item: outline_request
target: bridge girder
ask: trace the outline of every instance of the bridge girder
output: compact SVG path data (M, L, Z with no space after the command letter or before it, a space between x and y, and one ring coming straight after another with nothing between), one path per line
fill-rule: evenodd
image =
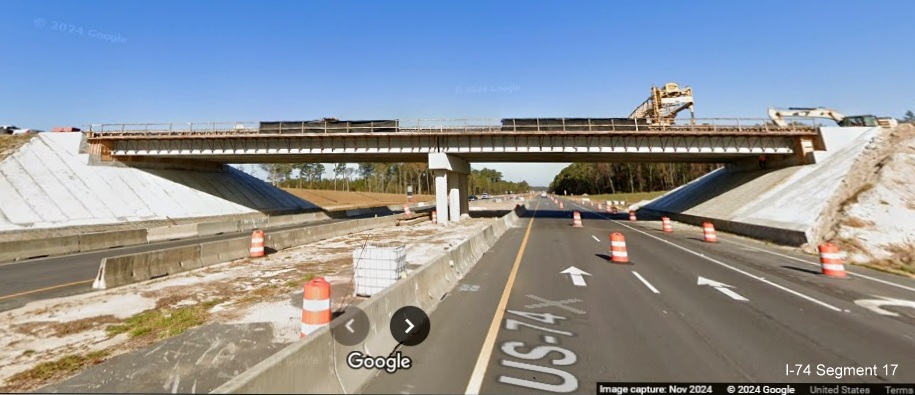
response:
M446 153L474 162L594 162L619 161L646 162L730 162L761 154L774 155L794 155L801 139L814 139L808 134L766 134L762 133L722 134L663 134L655 133L633 134L470 134L423 135L391 133L387 134L314 135L289 135L201 136L197 138L170 136L115 138L94 138L89 140L97 147L95 151L111 158L168 158L225 163L312 162L424 162L430 153Z

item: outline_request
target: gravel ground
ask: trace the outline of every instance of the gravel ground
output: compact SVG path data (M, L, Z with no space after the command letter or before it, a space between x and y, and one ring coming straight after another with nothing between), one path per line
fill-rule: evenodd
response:
M0 313L0 362L0 392L33 390L38 387L70 377L88 366L38 382L10 383L10 378L19 373L71 354L85 354L105 349L107 358L154 344L162 338L154 336L130 336L126 333L109 334L108 326L124 323L126 318L158 309L166 312L166 316L184 306L203 306L203 321L197 325L216 323L268 323L274 326L275 340L278 344L298 340L301 310L289 304L297 292L300 296L303 284L313 276L325 276L335 289L347 289L352 277L352 250L364 244L406 244L408 269L420 267L439 255L446 247L458 244L492 222L492 218L473 218L444 227L426 222L412 226L382 228L334 238L304 246L288 249L257 260L243 259L165 278L92 293L31 303L21 308ZM350 295L334 295L334 307L359 301Z

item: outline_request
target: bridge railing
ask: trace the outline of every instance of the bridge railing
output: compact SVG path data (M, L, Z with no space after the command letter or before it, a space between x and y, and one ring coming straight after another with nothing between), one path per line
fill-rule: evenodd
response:
M500 130L515 132L682 132L686 131L697 132L787 132L795 131L800 132L806 132L822 126L814 119L797 122L784 126L777 126L770 120L766 118L709 118L679 119L674 123L670 124L656 123L649 119L591 118L529 118L527 119L506 119Z
M127 123L105 124L94 124L86 125L85 131L97 133L124 134L169 133L179 133L210 134L231 132L240 134L247 133L259 133L259 122L243 121L236 122L186 122L164 123Z
M201 135L290 134L329 133L372 133L383 132L446 133L527 132L683 132L687 131L706 132L808 132L822 126L814 119L793 122L786 126L778 126L766 118L711 118L679 119L673 125L653 124L650 120L642 119L637 120L605 118L527 118L523 119L506 119L504 123L499 119L426 119L382 121L296 122L255 122L251 121L225 122L140 123L98 124L87 125L86 130L92 133L112 135L150 134Z

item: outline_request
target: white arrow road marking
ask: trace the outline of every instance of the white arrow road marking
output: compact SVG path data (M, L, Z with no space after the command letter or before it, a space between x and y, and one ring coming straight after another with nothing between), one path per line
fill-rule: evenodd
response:
M637 272L633 271L632 273L644 284L654 293L659 294L659 291L651 284Z
M590 275L590 274L579 269L571 265L570 267L559 273L562 274L570 274L573 284L577 286L586 286L586 283L582 275Z
M414 327L415 326L411 323L409 319L405 319L406 323L410 326L406 329L405 333L409 333Z
M724 294L735 300L742 301L749 301L748 299L738 294L729 288L733 288L732 286L712 280L699 276L697 284L700 286L704 285L708 285L714 288Z
M353 318L352 318L345 324L345 327L350 333L354 333L354 329L350 326L354 323L355 319Z
M591 236L596 242L600 242L600 238L599 240L596 236L592 235Z
M898 317L899 314L890 311L884 310L880 307L885 305L907 307L915 308L915 301L881 297L883 299L864 299L856 300L855 303L876 313L882 315Z

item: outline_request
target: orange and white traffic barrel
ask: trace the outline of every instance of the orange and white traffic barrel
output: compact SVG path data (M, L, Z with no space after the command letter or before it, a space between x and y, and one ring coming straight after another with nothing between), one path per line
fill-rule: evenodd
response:
M669 233L673 232L672 224L669 217L662 217L662 228L665 233Z
M404 215L408 216L412 215L412 213L408 205L405 205L403 206L404 210Z
M330 301L331 285L322 277L313 279L304 285L304 290L302 316L300 338L303 338L312 333L320 328L329 324L331 320L331 306Z
M710 243L717 243L717 238L714 226L711 222L703 222L704 241Z
M264 232L261 230L253 230L251 238L251 243L249 253L250 257L254 258L257 257L262 257L265 255L264 242Z
M433 224L437 224L437 211L435 210L434 209L431 213L431 219Z
M576 211L573 212L573 227L582 227L582 221L580 212L576 210Z
M606 213L612 213L612 210L610 205L606 205Z
M847 277L838 247L830 243L822 243L818 247L820 258L822 273L827 276L834 277L843 278Z
M629 221L637 221L636 211L631 209L629 211Z
M620 232L615 232L610 235L611 245L610 251L611 253L611 261L621 263L628 263L629 261L624 237Z
M564 210L564 206L563 202L559 202L559 208L562 210Z

